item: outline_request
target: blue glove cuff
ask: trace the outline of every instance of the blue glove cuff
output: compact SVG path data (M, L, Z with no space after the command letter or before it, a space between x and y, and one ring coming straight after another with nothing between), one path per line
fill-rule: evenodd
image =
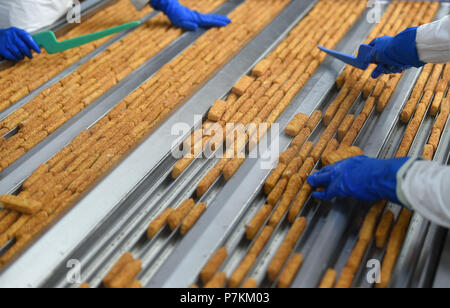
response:
M393 38L394 44L391 45L393 49L388 49L388 55L393 59L401 63L406 63L417 68L424 66L427 63L420 61L417 49L416 44L417 31L418 27L412 27L408 28Z
M402 167L411 159L408 157L403 157L405 158L391 159L386 161L382 174L383 174L389 178L380 179L382 183L378 183L378 187L384 187L384 189L381 189L380 193L384 194L381 199L386 199L397 204L402 204L399 197L397 193L397 186L398 174Z
M165 11L167 8L169 4L170 1L171 3L171 0L151 0L150 3L151 7L155 9L156 10L161 11Z

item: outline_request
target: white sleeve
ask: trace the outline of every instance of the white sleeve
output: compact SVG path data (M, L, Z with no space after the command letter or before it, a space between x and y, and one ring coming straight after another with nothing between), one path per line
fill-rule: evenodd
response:
M450 62L450 16L447 16L437 21L429 24L426 24L418 28L416 40L416 45L420 60L426 63L445 63Z
M0 28L18 27L27 31L32 32L52 24L65 15L72 6L75 0L13 0L15 1L7 0L0 0Z
M444 227L450 228L450 166L445 166L437 163L415 159L411 159L398 173L397 193L400 201L409 208L417 212L427 219Z

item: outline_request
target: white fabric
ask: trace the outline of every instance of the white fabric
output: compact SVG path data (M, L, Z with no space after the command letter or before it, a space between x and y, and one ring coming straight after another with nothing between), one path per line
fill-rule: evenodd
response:
M399 173L405 174L399 184L398 194L401 201L405 203L409 207L419 213L427 219L444 227L450 228L450 166L444 166L440 164L422 160L420 161L415 161L410 164L405 165Z
M52 24L67 13L72 6L74 0L0 0L0 29L8 28L13 26L31 32L35 31Z
M416 43L420 60L426 63L445 63L450 62L450 16L446 16L446 17L432 23L424 25L418 28Z

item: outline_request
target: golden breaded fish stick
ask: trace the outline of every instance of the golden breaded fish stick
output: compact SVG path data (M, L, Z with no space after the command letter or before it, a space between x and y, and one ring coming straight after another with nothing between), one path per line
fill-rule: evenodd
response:
M242 281L250 270L256 260L257 256L253 254L247 254L244 258L243 260L235 270L229 279L228 287L233 288L237 288L241 285Z
M147 237L150 239L154 237L166 224L168 220L168 218L173 212L174 214L174 210L173 208L169 208L164 210L161 214L150 223L147 232Z
M344 289L351 288L354 278L354 273L352 269L347 267L345 267L342 271L338 281L337 282L335 288L340 289Z
M241 288L246 289L252 289L257 288L258 284L258 282L253 278L249 278L242 284Z
M300 169L298 173L303 181L304 182L305 182L308 176L314 168L315 162L313 158L310 157L306 159L304 163Z
M225 247L221 247L213 256L204 267L201 272L200 275L203 284L207 284L214 276L227 257L228 255L227 248Z
M142 285L140 281L136 280L135 280L125 287L128 289L142 289Z
M434 146L429 144L428 144L424 146L424 150L422 156L423 158L428 160L432 160L434 156Z
M323 158L323 161L324 165L329 165L334 164L345 159L346 159L357 156L363 155L364 153L359 147L353 146L352 147L340 149L334 152L330 153Z
M294 146L290 146L287 150L280 154L279 158L279 162L284 164L287 165L288 165L291 160L295 157L298 152L298 147Z
M264 59L259 62L258 63L252 70L253 75L260 77L266 73L270 68L271 64L271 61L266 59Z
M288 221L292 223L293 223L305 204L312 191L312 187L310 186L308 182L305 182L300 191L300 192L294 202L289 211L288 217Z
M354 120L354 115L350 114L345 117L345 118L338 130L338 136L339 140L342 140L345 136L348 131L352 125Z
M255 80L252 77L245 75L238 81L232 89L232 92L240 96L244 94L245 92L251 85Z
M198 203L194 208L183 221L181 226L180 233L183 235L187 234L187 233L194 225L200 217L206 210L206 204L204 203Z
M263 225L269 216L272 211L273 207L269 204L265 204L257 213L252 219L246 226L246 238L249 240L253 240L256 235Z
M305 162L308 157L312 151L314 147L314 143L310 141L307 141L300 150L298 154L303 160Z
M303 165L303 159L300 157L295 157L288 165L284 171L282 175L283 178L291 178L294 174L298 172L300 167Z
M228 105L228 103L222 100L216 100L216 101L211 108L208 114L208 119L212 121L216 121L216 122L220 120L222 116L225 112Z
M318 288L321 289L329 289L333 288L337 277L337 273L336 271L332 269L328 269L325 274Z
M322 111L318 110L317 110L313 112L313 113L306 124L306 128L307 127L312 131L314 130L321 120L322 118Z
M196 193L197 197L201 198L216 180L220 175L222 171L222 169L216 167L212 169L208 172L208 173L200 182L197 187Z
M168 216L167 221L171 230L173 230L177 228L180 224L182 220L186 217L193 208L195 204L194 200L192 198L185 201L174 211Z
M270 193L267 198L267 203L271 204L270 205L274 206L277 204L285 190L285 188L286 188L289 180L284 178L279 181Z
M105 287L109 288L111 282L114 278L120 271L125 265L133 261L134 259L131 253L127 252L128 253L125 253L111 269L108 273L103 280L103 283Z
M281 274L278 283L278 288L288 288L297 274L303 262L303 258L302 254L298 253L295 253L289 260L285 268Z
M305 126L309 118L308 115L302 113L298 113L300 114L295 115L293 119L289 122L285 129L285 133L290 136L295 137Z
M244 162L246 158L233 158L232 160L227 163L224 167L222 171L224 177L226 181L230 180L231 178L237 171Z
M0 207L11 210L16 211L20 213L32 215L39 211L43 207L42 203L34 200L29 199L22 197L11 195L0 195Z
M109 287L113 289L124 288L125 288L132 283L141 270L142 268L142 264L141 260L137 259L136 259L124 265L117 274L112 280L109 284Z
M441 134L441 130L437 128L433 128L432 131L431 135L429 139L428 144L433 146L434 151L436 151L439 145L440 138L442 133Z
M391 211L387 211L383 216L376 231L376 246L379 248L383 248L386 244L389 233L394 222L395 218L394 214Z
M223 288L225 287L227 278L225 273L221 272L223 273L217 273L205 286L205 288Z
M355 246L347 262L346 268L347 267L353 270L353 273L356 273L360 266L365 253L368 246L368 242L360 239Z
M300 217L295 221L277 252L268 267L267 272L268 276L271 281L275 281L282 268L293 249L295 245L303 233L306 227L306 221L305 217Z
M291 144L291 147L294 146L298 148L299 149L303 146L309 137L311 133L311 130L307 127L306 127L302 129L301 130L293 140Z
M279 163L278 165L272 172L267 179L264 186L264 190L267 196L268 195L269 195L272 190L275 186L282 175L284 170L286 169L286 165L282 163Z

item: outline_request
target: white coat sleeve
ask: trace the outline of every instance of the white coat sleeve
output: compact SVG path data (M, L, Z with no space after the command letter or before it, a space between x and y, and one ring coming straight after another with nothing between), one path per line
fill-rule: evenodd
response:
M33 32L52 24L65 15L73 5L74 0L0 0L0 28L18 27L27 31Z
M408 208L417 212L427 219L444 227L450 228L450 166L445 166L438 163L416 159L410 159L402 168L399 172L397 178L397 194L401 202Z
M426 63L445 63L450 62L450 16L446 16L446 17L432 23L424 25L418 28L416 40L416 45L420 60Z

